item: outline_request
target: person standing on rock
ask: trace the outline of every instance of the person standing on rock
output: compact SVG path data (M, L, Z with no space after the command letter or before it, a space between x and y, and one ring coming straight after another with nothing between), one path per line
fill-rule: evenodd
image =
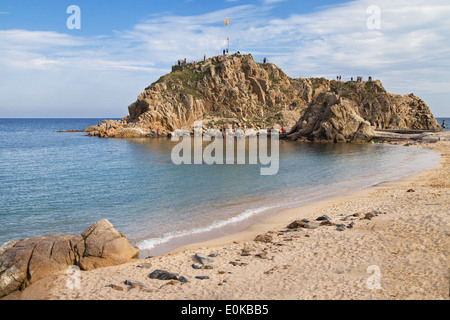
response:
M441 126L443 130L446 130L446 122L444 119Z
M384 121L382 119L381 124L381 129L384 129L385 125Z

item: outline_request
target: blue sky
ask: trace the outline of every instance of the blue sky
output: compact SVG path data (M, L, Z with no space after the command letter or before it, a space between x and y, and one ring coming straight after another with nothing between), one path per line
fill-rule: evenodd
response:
M226 45L226 36L231 38L230 50L251 53L258 61L266 57L293 77L323 76L333 80L338 73L346 80L358 76L371 76L382 81L386 89L393 93L406 94L413 92L428 104L436 116L450 116L450 77L447 73L450 69L450 3L446 0L395 0L309 1L287 0L236 0L208 1L186 0L169 1L77 0L1 0L0 5L0 117L82 117L121 118L127 114L127 107L145 87L170 71L171 65L181 58L195 60L219 54ZM69 5L78 5L81 10L81 30L69 30L65 23L70 15L65 12ZM380 11L380 28L368 28L372 14L367 8L375 5ZM229 29L222 21L230 17Z

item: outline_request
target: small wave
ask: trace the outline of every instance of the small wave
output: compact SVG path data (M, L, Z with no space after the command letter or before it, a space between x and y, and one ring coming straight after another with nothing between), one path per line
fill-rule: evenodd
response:
M161 237L157 238L152 238L140 241L137 245L140 250L148 250L152 249L158 245L168 242L173 239L207 232L218 229L230 224L235 223L248 219L253 216L260 213L276 207L262 207L255 209L249 209L238 215L230 218L226 220L216 222L208 226L193 229L167 233Z

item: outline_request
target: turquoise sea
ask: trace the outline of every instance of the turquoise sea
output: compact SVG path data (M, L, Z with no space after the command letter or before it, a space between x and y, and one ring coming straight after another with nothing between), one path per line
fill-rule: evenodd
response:
M174 165L169 154L176 143L166 139L100 139L96 137L87 137L85 133L57 133L58 130L81 129L98 123L101 119L0 119L0 243L22 238L47 234L78 234L98 220L109 219L119 231L126 234L130 241L141 249L161 253L161 245L181 237L208 231L219 234L224 227L248 225L248 221L255 221L271 210L345 192L392 180L434 166L438 159L438 154L422 148L369 144L305 144L280 141L280 166L278 174L273 176L260 176L260 165Z

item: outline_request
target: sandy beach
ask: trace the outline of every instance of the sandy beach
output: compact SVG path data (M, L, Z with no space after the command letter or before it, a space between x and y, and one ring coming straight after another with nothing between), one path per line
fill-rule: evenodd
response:
M439 142L422 145L441 154L439 166L393 182L385 183L346 195L313 203L297 208L288 209L243 232L216 239L179 248L169 254L130 262L126 264L81 273L79 287L74 288L66 285L70 275L63 273L41 280L22 292L9 297L16 299L69 299L92 300L102 299L183 300L285 300L308 299L449 299L450 203L450 141ZM330 218L331 225L323 225L313 228L286 229L289 224L298 219L306 219L314 222L313 227L324 221L314 221L324 215ZM189 282L150 279L149 274L156 270L163 270L185 277ZM205 255L209 260L203 266L194 255ZM268 242L254 241L257 235L266 235L262 239ZM202 280L195 277L209 277Z

